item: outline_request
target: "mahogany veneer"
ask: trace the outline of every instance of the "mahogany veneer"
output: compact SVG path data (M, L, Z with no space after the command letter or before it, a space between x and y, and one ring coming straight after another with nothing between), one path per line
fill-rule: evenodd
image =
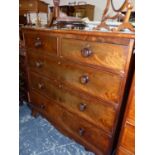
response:
M117 33L107 32L92 32L69 30L55 30L45 29L23 28L23 32L26 45L27 67L29 83L29 100L32 106L33 114L40 113L56 126L61 132L82 144L88 149L94 152L98 155L110 155L112 152L116 129L118 121L123 98L126 86L127 78L134 45L134 34Z

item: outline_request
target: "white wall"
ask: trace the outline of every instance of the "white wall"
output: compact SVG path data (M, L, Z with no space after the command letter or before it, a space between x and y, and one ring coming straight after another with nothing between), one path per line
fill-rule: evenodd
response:
M70 2L72 2L77 1L75 2L83 1L87 2L89 4L95 5L95 9L94 18L95 21L100 21L102 16L103 10L105 9L106 1L107 0L60 0L60 5L65 5L69 3ZM46 22L47 19L45 14L40 14L41 20L43 20L43 23ZM125 0L113 0L115 1L115 5L118 6L122 5L120 4ZM49 4L51 4L48 6L53 6L53 0L41 0L48 3ZM35 21L35 15L30 15L32 16L32 20ZM135 0L129 0L132 2L133 6L135 6L134 4L135 2ZM109 13L112 14L114 13L110 10ZM133 9L134 11L135 7Z
M60 5L65 5L69 3L67 2L72 2L77 1L75 2L83 1L87 2L89 4L95 5L95 11L94 20L99 21L101 20L102 14L105 7L107 1L105 0L60 0ZM116 6L120 6L124 0L114 0L114 1L116 5ZM43 0L46 2L52 5L53 5L53 0ZM134 4L135 0L129 0L132 2L132 3L134 7ZM111 14L113 13L111 12L110 12Z
M60 5L66 5L70 2L74 2L77 1L75 2L83 1L87 2L89 4L95 5L95 7L94 20L101 20L101 18L104 6L105 6L106 2L105 0L60 0ZM43 0L46 2L53 6L53 0Z

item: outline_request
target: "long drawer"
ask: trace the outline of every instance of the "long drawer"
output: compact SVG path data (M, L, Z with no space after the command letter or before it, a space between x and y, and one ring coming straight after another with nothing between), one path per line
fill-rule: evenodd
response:
M47 56L42 57L37 54L34 54L34 52L32 52L29 57L29 64L30 68L34 69L38 72L42 72L44 76L45 75L49 77L52 77L58 80L63 81L72 87L86 92L96 97L103 99L103 100L115 103L119 103L120 93L122 78L114 74L101 70L97 70L93 68L86 67L75 64L69 63L70 62L65 62L59 59L54 59Z
M72 39L63 38L62 40L61 53L65 58L79 62L95 65L117 70L120 71L124 71L128 54L128 46L114 44L98 42L87 41Z
M113 131L114 126L115 122L116 114L116 109L111 105L109 105L103 102L98 101L82 96L77 96L77 93L69 91L69 90L61 85L52 84L52 82L46 78L43 78L34 73L30 73L30 78L31 88L32 90L36 90L45 96L47 96L49 97L69 110L81 116L95 125L103 129L109 134L111 134Z
M53 102L42 96L38 95L35 93L31 92L30 94L31 102L34 103L38 103L39 106L41 104L39 103L44 103L44 105L46 105L44 109L42 110L45 116L57 127L63 131L64 131L64 133L71 135L79 142L80 142L88 147L88 149L90 149L92 150L99 155L108 155L111 141L111 137L105 135L103 131L93 126L86 121L84 120L80 117L76 116L68 111L61 107L57 104Z
M54 55L57 55L58 38L49 34L40 33L36 32L33 32L29 33L25 33L25 35L24 36L27 49L32 49L37 53L42 52L42 54L46 53Z

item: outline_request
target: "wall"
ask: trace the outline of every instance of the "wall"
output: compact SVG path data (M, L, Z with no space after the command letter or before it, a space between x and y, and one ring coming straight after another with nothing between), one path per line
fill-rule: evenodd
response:
M83 1L87 2L89 4L95 5L95 9L94 18L95 21L100 21L102 16L102 14L106 4L106 0L60 0L60 5L65 5L69 3L67 2L72 2L77 1L75 2ZM120 6L124 0L114 0L114 2L116 6ZM53 0L41 0L46 2L51 5L48 6L53 6ZM42 14L40 14L41 19L44 20L45 23L47 19L46 16L47 15ZM129 0L132 2L133 6L134 6L135 1L136 0ZM111 8L109 12L112 16L113 12L111 10ZM35 16L34 14L32 18L36 17ZM135 7L133 9L134 11ZM34 19L33 20L34 22Z

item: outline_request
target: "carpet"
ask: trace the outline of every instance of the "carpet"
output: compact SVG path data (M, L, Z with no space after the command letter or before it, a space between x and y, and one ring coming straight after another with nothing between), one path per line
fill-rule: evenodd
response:
M70 139L62 134L53 126L47 120L40 116L36 118L32 117L31 115L31 111L28 106L25 104L22 106L20 106L19 113L19 154L22 155L94 155L94 153L86 151L83 146L82 146L74 141L75 140Z

